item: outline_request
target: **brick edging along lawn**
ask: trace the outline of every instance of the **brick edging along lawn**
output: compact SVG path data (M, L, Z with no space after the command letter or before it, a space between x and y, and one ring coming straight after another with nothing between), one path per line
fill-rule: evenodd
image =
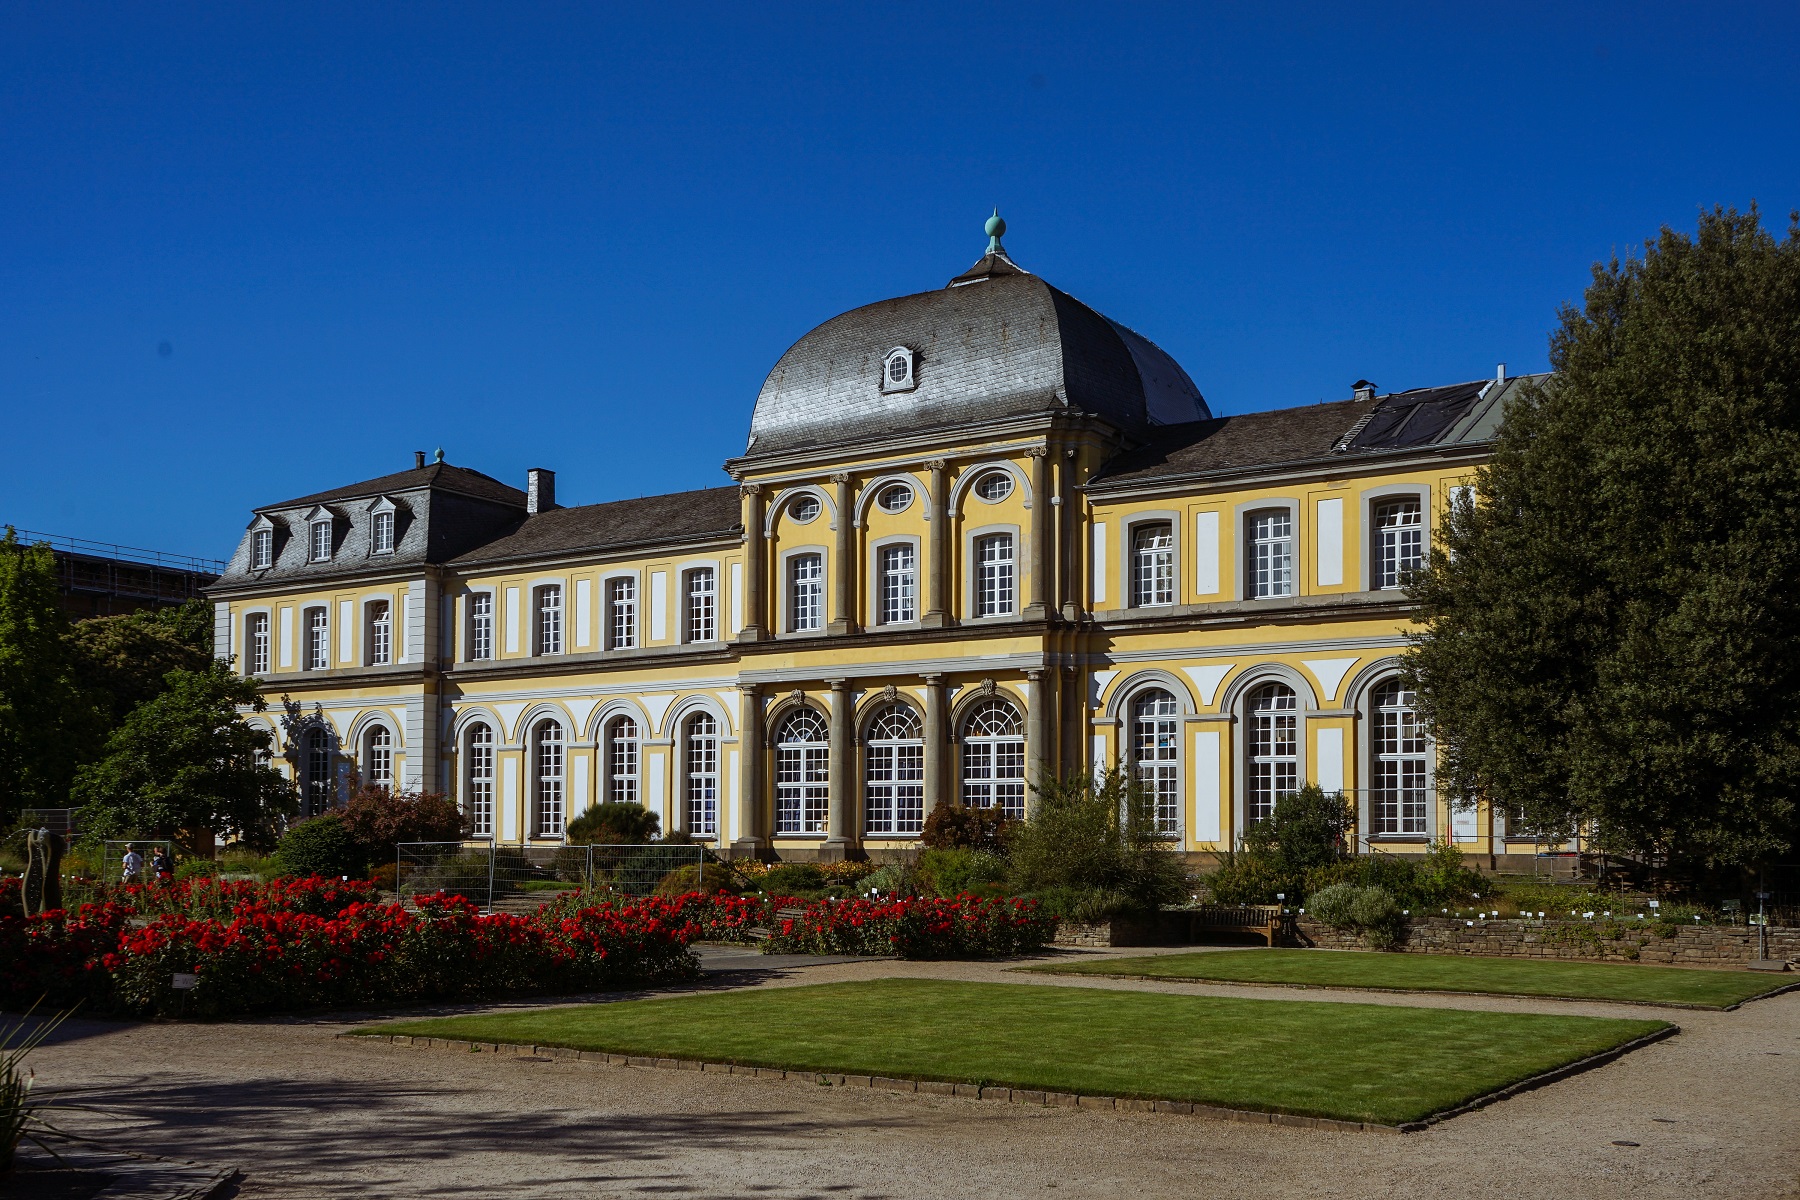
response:
M1182 1101L1111 1097L961 1083L763 1067L688 1059L633 1056L561 1047L355 1032L338 1033L337 1038L401 1046L601 1066L727 1074L839 1087L964 1098L1032 1106L1182 1115L1223 1121L1339 1131L1396 1134L1421 1132L1443 1121L1594 1068L1681 1032L1671 1024L1605 1050L1516 1082L1419 1121L1395 1125L1232 1108Z

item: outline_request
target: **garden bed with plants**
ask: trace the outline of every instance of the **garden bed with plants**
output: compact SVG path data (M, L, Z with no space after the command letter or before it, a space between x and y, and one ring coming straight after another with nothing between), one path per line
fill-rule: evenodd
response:
M1047 964L1020 969L1054 974L1277 985L1282 986L1514 995L1722 1009L1787 986L1782 976L1760 976L1747 972L1687 970L1664 967L1498 958L1394 955L1363 952L1274 949L1106 958L1098 961Z
M969 1084L1070 1094L1173 1101L1389 1125L1420 1121L1495 1091L1672 1028L1661 1021L1292 1001L1263 1001L1096 989L896 978L776 989L759 989L386 1024L363 1032L548 1047L839 1074ZM1396 1047L1431 1047L1427 1054Z

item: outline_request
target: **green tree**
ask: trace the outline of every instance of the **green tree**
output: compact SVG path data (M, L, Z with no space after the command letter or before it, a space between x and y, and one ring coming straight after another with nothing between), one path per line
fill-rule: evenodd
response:
M1187 898L1185 867L1171 840L1156 831L1153 797L1132 772L1116 769L1096 777L1084 772L1048 779L1033 788L1039 800L1029 820L1012 826L1006 842L1014 885L1023 891L1112 896L1122 910L1149 910Z
M10 823L24 807L59 807L65 805L77 767L90 752L95 736L95 717L80 682L68 639L69 623L59 603L55 560L47 544L21 545L10 526L0 544L0 822Z
M257 848L271 847L281 826L298 806L293 786L265 762L270 735L247 724L238 713L240 706L263 710L254 682L237 675L224 663L210 660L202 670L169 672L164 691L136 708L110 737L100 760L81 769L74 788L84 829L97 837L162 836L180 838L190 852L210 853L212 833L229 829L242 841Z
M69 632L78 676L107 730L116 728L134 708L163 692L165 675L174 670L202 671L212 655L212 612L206 602L194 599L181 606L85 620L75 623Z
M1510 403L1492 458L1473 479L1478 503L1457 505L1440 548L1410 587L1424 625L1407 656L1425 718L1443 750L1441 779L1463 795L1486 794L1544 832L1589 825L1609 849L1703 866L1732 866L1777 856L1793 846L1800 771L1800 321L1800 229L1777 241L1752 211L1704 213L1695 236L1664 229L1639 258L1596 265L1582 310L1566 306L1551 341L1552 377Z

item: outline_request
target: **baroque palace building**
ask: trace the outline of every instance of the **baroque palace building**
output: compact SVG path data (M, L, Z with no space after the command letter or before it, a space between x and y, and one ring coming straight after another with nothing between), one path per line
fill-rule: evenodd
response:
M449 792L470 816L476 837L536 848L560 844L567 820L601 800L649 804L674 829L738 855L829 860L909 849L936 803L998 805L1021 817L1039 773L1125 765L1150 786L1160 827L1191 854L1223 851L1281 795L1310 780L1354 799L1360 842L1402 851L1447 834L1478 856L1508 852L1503 816L1447 804L1397 666L1410 616L1400 585L1485 454L1514 380L1501 377L1386 394L1360 381L1349 400L1216 418L1184 369L1154 344L1014 264L994 218L987 254L943 289L867 305L822 323L779 358L757 397L746 451L726 464L733 486L576 507L558 507L550 470L531 470L525 490L444 461L257 509L223 576L212 586L218 651L287 703L285 720L262 714L311 813L343 801L351 779Z

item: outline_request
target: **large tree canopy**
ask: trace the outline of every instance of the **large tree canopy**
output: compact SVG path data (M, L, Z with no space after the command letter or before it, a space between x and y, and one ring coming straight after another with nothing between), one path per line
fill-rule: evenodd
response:
M173 670L203 671L212 655L212 609L205 601L196 599L178 607L88 619L74 623L70 632L78 677L87 690L104 729L115 728L134 708L164 691L165 676Z
M1424 714L1443 751L1443 781L1465 795L1484 793L1547 832L1585 822L1611 850L1717 867L1765 861L1793 849L1800 773L1800 230L1778 242L1750 210L1706 213L1694 237L1665 229L1641 257L1597 266L1582 309L1565 308L1551 342L1552 377L1510 405L1492 459L1474 478L1476 500L1450 514L1443 543L1411 588L1424 626L1408 656Z
M9 825L21 808L65 806L72 776L96 737L96 719L77 674L77 666L69 640L69 623L59 604L55 561L48 545L21 546L10 527L0 541L0 824Z
M103 758L81 770L74 790L84 829L101 836L174 836L204 853L211 853L211 833L229 830L247 844L271 847L281 825L297 807L293 786L262 759L269 749L269 734L251 727L237 712L241 704L263 709L254 681L235 674L226 663L211 661L202 670L170 672L163 692L138 706L109 738Z

